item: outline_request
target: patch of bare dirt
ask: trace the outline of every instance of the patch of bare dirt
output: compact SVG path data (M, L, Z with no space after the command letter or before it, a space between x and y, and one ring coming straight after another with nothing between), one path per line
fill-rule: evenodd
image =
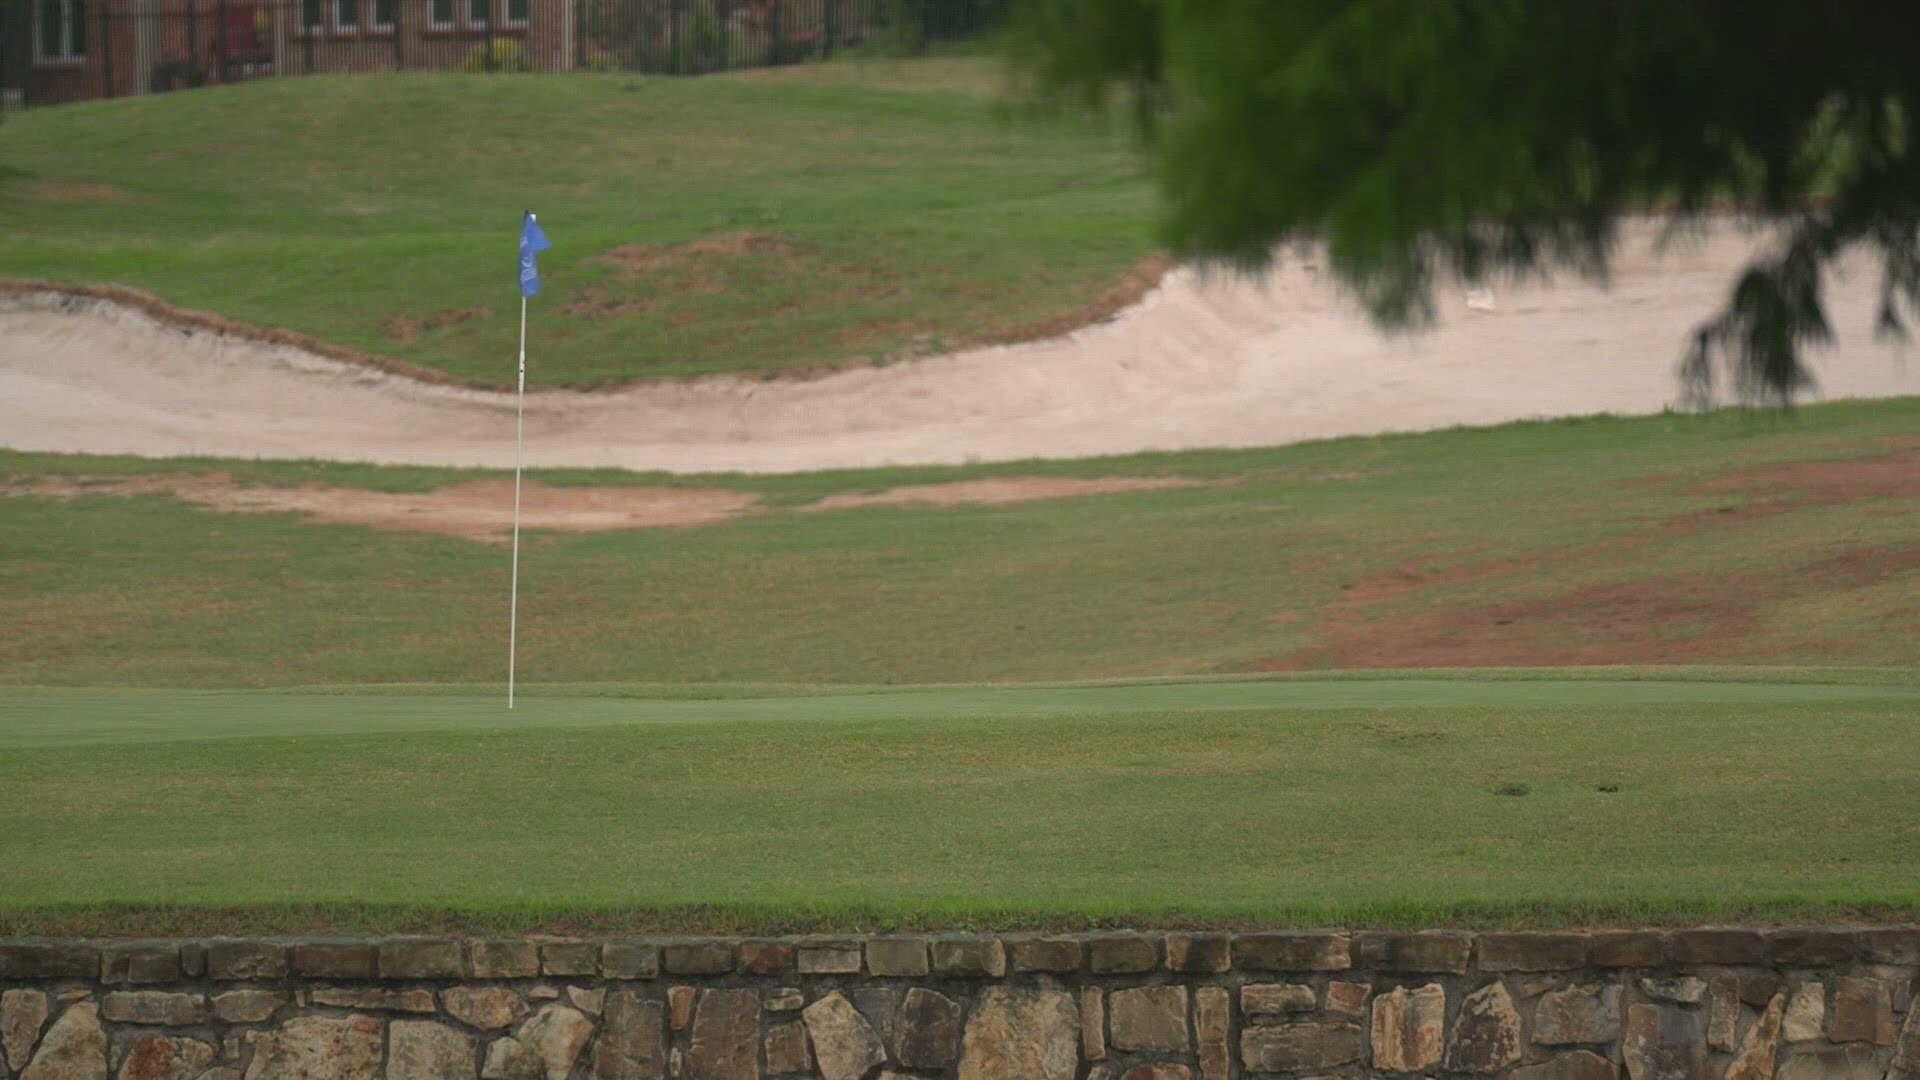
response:
M747 230L742 230L702 238L676 245L667 246L631 243L618 246L601 256L602 260L626 273L636 275L688 269L704 260L721 260L759 253L772 253L791 258L796 250L791 243L779 237Z
M1682 536L1727 524L1768 518L1805 509L1887 499L1920 497L1920 439L1895 438L1883 440L1894 452L1822 461L1807 461L1730 470L1689 484L1683 493L1693 496L1777 496L1749 502L1738 502L1679 514L1661 523L1662 532ZM1669 474L1654 474L1624 481L1630 487L1662 487L1678 479Z
M30 189L32 196L42 201L61 203L124 203L131 200L131 195L115 185L91 181L46 179L33 182Z
M410 343L425 329L446 329L466 322L491 318L494 309L486 304L472 307L445 310L420 318L403 315L392 316L382 322L382 327L389 336L403 343Z
M1431 571L1403 567L1361 581L1310 619L1316 644L1258 665L1265 670L1324 668L1390 668L1665 664L1763 658L1769 650L1757 642L1764 614L1786 600L1835 590L1868 587L1896 575L1920 571L1920 546L1848 548L1786 573L1706 574L1580 585L1545 595L1490 603L1467 600L1431 610L1400 612L1380 607L1437 586L1492 579L1554 563L1597 565L1594 555L1634 545L1627 541L1533 558Z
M1696 484L1691 491L1696 495L1795 492L1800 506L1831 505L1878 499L1920 497L1920 448L1883 454L1824 461L1812 461L1739 469Z
M1118 477L1090 478L1038 477L1005 477L948 483L904 486L873 493L853 493L830 496L813 505L810 509L827 510L887 505L998 505L1123 492L1208 486L1216 486L1221 482L1172 477Z
M1846 549L1816 563L1808 569L1808 574L1826 586L1844 588L1871 585L1891 575L1920 570L1920 547L1895 548L1864 546Z
M1551 562L1562 561L1570 556L1562 554L1544 554L1532 557L1497 560L1436 570L1424 565L1405 565L1362 578L1343 590L1341 605L1351 607L1399 600L1431 588L1497 578L1534 569Z
M228 474L116 478L48 478L0 486L0 495L68 498L165 494L218 512L299 513L317 522L402 531L430 532L496 542L509 538L512 525L512 480L475 481L424 492L398 493L319 485L277 488L236 484ZM750 510L759 499L754 493L714 488L639 487L558 487L530 481L522 486L522 528L574 532L709 525L723 522Z
M562 306L563 314L579 317L613 317L648 313L658 307L658 301L650 297L639 297L619 299L609 297L604 289L597 286L591 286L572 292Z
M1259 665L1266 670L1292 670L1316 667L1378 668L1595 665L1697 662L1755 656L1752 638L1763 603L1776 597L1764 583L1688 577L1586 585L1541 598L1371 618L1347 604L1318 621L1318 645Z
M480 305L470 307L444 310L427 317L426 324L436 329L445 329L467 322L488 319L493 315L494 309L488 305Z

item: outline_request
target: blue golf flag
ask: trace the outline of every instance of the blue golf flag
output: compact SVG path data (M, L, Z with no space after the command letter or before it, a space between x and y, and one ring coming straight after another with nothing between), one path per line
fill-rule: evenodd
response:
M536 256L538 252L550 248L550 244L532 212L528 211L524 215L522 231L519 243L519 287L523 297L530 297L539 293L540 285Z

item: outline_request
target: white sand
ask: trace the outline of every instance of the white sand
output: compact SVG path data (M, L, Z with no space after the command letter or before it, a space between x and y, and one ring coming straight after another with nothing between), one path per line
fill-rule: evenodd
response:
M611 393L545 393L529 396L526 461L533 466L618 466L637 469L770 472L1280 444L1310 439L1587 414L1657 412L1682 400L1675 368L1688 333L1722 302L1752 243L1729 230L1656 256L1644 227L1621 252L1610 290L1579 283L1494 289L1492 310L1445 289L1442 328L1429 334L1385 339L1304 258L1291 257L1264 279L1206 278L1184 269L1115 320L1060 339L851 371L807 382L720 378ZM513 459L513 396L437 387L312 356L294 349L168 327L121 305L44 294L0 299L0 444L14 449L146 455L297 458L445 465L510 466ZM1920 372L1872 334L1878 274L1863 257L1847 262L1829 297L1838 346L1814 356L1820 399L1920 394Z

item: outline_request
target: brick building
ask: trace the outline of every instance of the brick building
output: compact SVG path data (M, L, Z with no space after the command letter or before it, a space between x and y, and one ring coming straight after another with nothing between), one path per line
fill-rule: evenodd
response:
M932 38L976 34L987 22L986 0L0 0L0 108L126 96L273 76L399 70L560 71L578 68L692 74L832 57L839 48L881 40L911 51Z
M566 70L583 54L573 26L576 0L0 0L0 86L12 99L5 104L47 104L157 92L271 76L331 72L372 72L405 69L444 70Z

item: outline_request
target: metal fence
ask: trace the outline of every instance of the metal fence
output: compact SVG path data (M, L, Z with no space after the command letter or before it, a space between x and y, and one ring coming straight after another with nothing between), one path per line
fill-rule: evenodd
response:
M1000 0L0 0L0 108L164 92L267 77L408 70L498 72L589 70L690 75L825 59L853 50L911 55L943 40L980 34L996 16Z

